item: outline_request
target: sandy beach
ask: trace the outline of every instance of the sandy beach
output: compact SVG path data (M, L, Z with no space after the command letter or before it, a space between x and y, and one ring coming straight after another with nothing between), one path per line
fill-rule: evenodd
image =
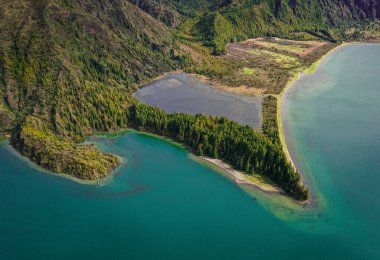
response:
M208 157L200 156L202 157L197 157L206 162L218 167L220 169L224 172L230 175L237 184L248 185L253 186L258 189L265 192L272 193L282 193L281 189L270 184L264 182L258 179L254 182L253 178L249 178L248 175L234 169L228 164L218 159L216 159Z

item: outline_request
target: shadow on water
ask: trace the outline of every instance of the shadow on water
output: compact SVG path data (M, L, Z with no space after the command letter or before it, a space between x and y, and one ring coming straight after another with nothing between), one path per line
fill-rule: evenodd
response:
M142 192L148 191L148 190L145 185L136 185L131 189L123 191L113 191L115 192L109 191L105 191L105 192L94 190L88 190L80 192L80 195L87 197L96 198L102 198L109 199L123 197L131 196Z

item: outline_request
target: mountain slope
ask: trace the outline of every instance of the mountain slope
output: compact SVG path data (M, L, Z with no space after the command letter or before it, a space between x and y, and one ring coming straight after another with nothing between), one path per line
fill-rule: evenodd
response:
M276 36L284 38L293 38L292 32L306 31L321 32L321 37L328 40L335 40L333 36L329 33L329 29L343 29L354 24L362 21L380 19L380 2L373 0L363 0L357 1L343 0L328 0L320 1L310 0L306 1L300 0L228 0L220 4L214 4L213 11L206 14L200 17L193 27L192 34L207 42L213 47L216 54L222 53L227 42L244 40L248 38L253 38L265 35L270 36Z
M10 0L0 10L2 15L0 36L1 42L0 48L1 58L0 68L2 73L1 95L3 110L12 111L22 116L29 115L42 116L58 133L71 132L70 121L78 134L85 133L90 129L107 129L113 127L114 122L103 122L101 126L97 127L81 119L85 112L91 113L98 105L88 101L92 96L89 92L107 95L119 88L132 87L173 68L169 57L173 42L172 36L169 30L150 16L126 1L32 1L24 1Z
M127 1L59 1L33 0L27 1L9 0L0 7L1 20L0 29L0 99L0 131L9 129L16 125L12 140L13 145L22 153L46 168L54 170L41 162L53 154L74 153L71 165L83 166L87 163L76 159L83 149L74 149L74 142L94 131L106 131L126 126L126 118L127 108L130 104L130 91L132 87L173 68L173 62L170 58L172 52L173 38L167 27ZM115 164L115 157L102 171L104 176ZM91 164L103 160L104 156L95 152ZM89 166L86 171L91 172L96 168Z

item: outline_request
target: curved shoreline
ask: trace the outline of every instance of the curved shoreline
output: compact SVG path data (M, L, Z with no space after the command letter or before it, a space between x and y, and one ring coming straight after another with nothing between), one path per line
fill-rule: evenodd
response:
M266 193L282 195L284 194L281 189L267 182L258 180L254 180L255 176L252 177L252 179L248 178L246 174L236 170L228 164L218 159L202 156L195 155L190 148L185 145L175 141L168 137L142 131L138 131L131 128L121 129L114 132L98 132L90 137L116 135L122 135L128 133L134 133L158 139L168 143L186 151L190 156L191 159L201 164L206 164L209 166L216 167L218 171L228 175L237 185L247 185ZM86 185L95 185L102 186L112 180L115 172L127 162L127 158L116 155L120 160L120 164L108 174L105 177L94 180L85 180L66 174L52 172L41 167L22 155L10 145L7 149L13 154L25 162L31 167L41 172L54 176L61 177L79 184ZM7 145L7 139L0 140L0 145ZM96 141L90 141L87 143L96 143Z
M190 148L183 144L179 143L168 137L162 136L147 132L139 131L132 129L129 129L118 132L122 134L129 132L151 137L162 140L187 151L190 156L190 158L198 163L205 164L209 166L213 166L217 168L217 170L221 171L231 177L234 182L239 185L248 185L253 187L263 192L283 195L284 193L280 188L268 182L264 181L261 183L259 180L255 181L253 180L254 176L250 179L244 173L234 169L232 166L220 160L205 156L198 156L193 153Z
M254 181L247 178L246 174L243 173L233 168L228 164L218 159L216 159L204 156L195 156L196 158L201 160L209 164L211 164L215 166L224 172L227 173L233 178L234 182L240 185L247 185L252 186L264 192L271 193L283 194L282 190L281 189L266 182L260 183Z
M276 95L277 99L277 119L278 131L281 145L286 156L288 160L297 172L297 166L290 153L286 141L286 137L284 133L283 127L282 116L282 110L284 98L288 91L301 76L305 74L313 74L318 68L323 61L331 54L340 48L346 46L356 43L349 43L345 42L332 49L322 56L316 61L304 70L294 75L288 82L284 88L279 95ZM303 186L305 183L304 176L301 174L301 179ZM311 197L305 202L310 202L313 200L313 196L309 196Z
M93 186L97 185L98 187L102 186L111 181L115 173L121 166L125 165L127 161L126 158L116 155L115 155L120 161L119 165L106 175L106 176L92 180L87 180L76 177L65 173L61 173L50 171L40 166L22 154L9 144L8 140L0 140L0 145L8 146L5 148L12 154L27 164L32 168L39 172L48 174L53 176L60 177L78 184L85 185Z

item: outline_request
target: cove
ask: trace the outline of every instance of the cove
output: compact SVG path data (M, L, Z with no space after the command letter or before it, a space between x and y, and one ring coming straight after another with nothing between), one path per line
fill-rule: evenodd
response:
M380 97L378 65L380 45L364 44L342 47L327 57L314 74L302 76L286 94L283 105L284 130L291 155L317 198L318 207L310 209L296 208L284 204L283 198L275 198L237 185L226 178L213 167L196 162L185 149L164 140L143 134L129 131L118 134L92 137L87 141L95 143L104 151L115 153L124 159L125 163L114 172L111 178L98 187L94 185L85 185L41 171L16 154L6 141L0 144L0 259L213 259L378 259L380 206L377 200L379 193L377 186L380 181L379 164L379 107L377 101Z
M48 174L35 168L15 154L7 143L2 144L0 150L1 165L0 172L0 204L2 208L0 212L0 259L80 259L84 258L105 259L156 259L242 259L258 257L271 257L284 258L284 252L289 259L301 254L317 253L320 248L337 249L335 256L351 250L343 244L334 244L329 230L316 235L312 222L300 229L292 227L291 223L279 219L259 204L257 198L248 195L234 183L218 174L212 169L190 159L186 150L163 140L146 135L131 132L116 136L108 136L92 138L103 150L115 153L127 160L114 174L112 179L100 186L79 184L67 179ZM276 250L271 249L276 243ZM302 248L298 241L302 241Z

